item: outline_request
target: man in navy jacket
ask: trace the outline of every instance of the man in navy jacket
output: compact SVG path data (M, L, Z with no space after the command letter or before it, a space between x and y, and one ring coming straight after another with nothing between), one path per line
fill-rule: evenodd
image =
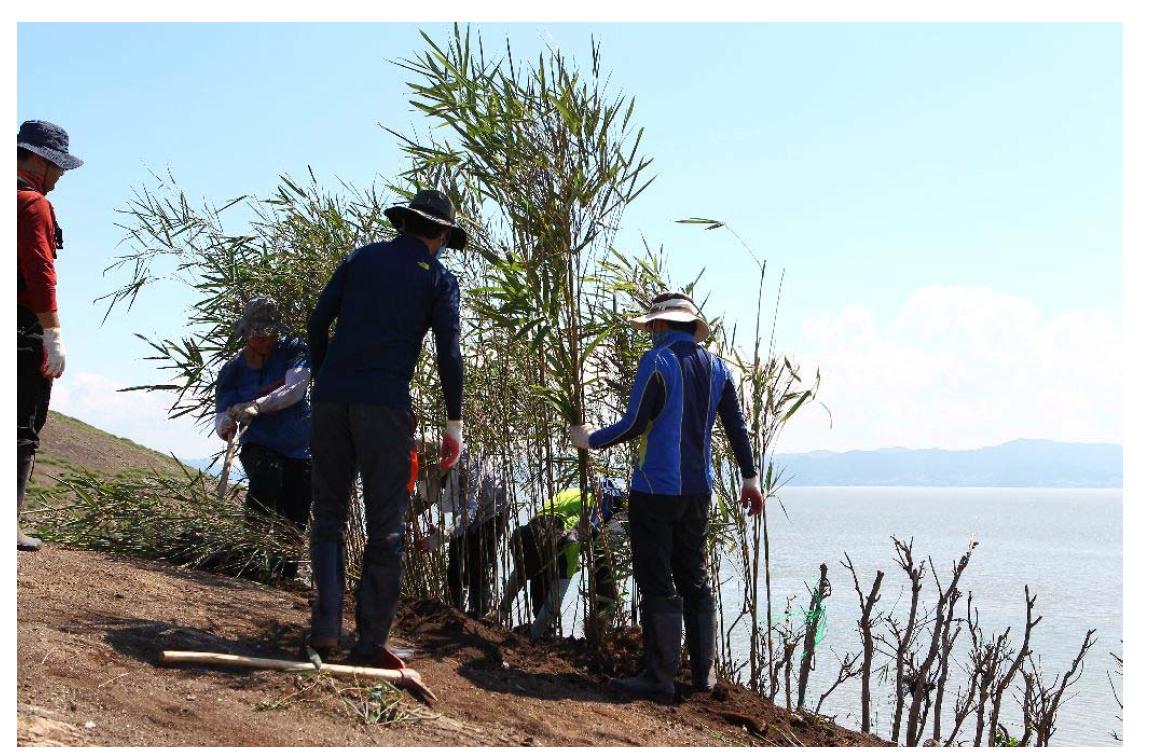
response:
M426 332L432 328L436 339L437 360L448 419L442 443L441 469L447 470L458 460L462 442L461 414L463 366L459 342L459 293L456 279L436 257L445 246L460 251L466 244L466 233L456 223L452 202L440 191L421 190L407 206L399 205L384 212L401 233L394 240L361 247L340 264L321 294L307 326L313 376L311 435L314 522L311 533L311 556L316 592L308 644L321 654L337 649L341 631L344 572L343 544L351 491L357 468L361 476L367 540L356 598L357 641L350 658L354 663L377 664L390 660L384 646L399 603L414 419L409 388ZM336 326L333 338L328 335L332 321Z
M728 365L700 345L711 333L690 297L682 293L663 293L654 299L647 314L629 321L637 329L653 333L653 346L639 361L628 410L620 422L592 433L584 426L571 426L571 441L578 449L599 450L633 439L642 440L631 483L629 513L634 575L641 597L645 668L637 677L613 680L616 688L668 702L674 698L684 621L694 689L708 691L714 688L715 607L706 565L706 548L713 479L711 444L715 417L720 417L744 479L740 501L751 515L758 515L764 507L749 437Z

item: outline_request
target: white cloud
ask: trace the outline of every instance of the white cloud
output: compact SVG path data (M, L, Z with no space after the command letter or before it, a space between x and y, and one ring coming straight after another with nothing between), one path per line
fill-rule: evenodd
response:
M165 453L170 452L181 458L211 457L220 447L221 443L208 435L207 429L198 429L192 420L184 417L169 421L167 412L171 402L167 394L156 392L118 392L126 386L97 372L68 372L54 384L50 409L69 415L103 430Z
M819 365L823 379L820 396L833 413L833 429L821 409L803 409L782 437L779 449L789 451L823 448L838 450L875 448L888 446L962 448L985 446L1022 437L1075 441L1121 441L1121 333L1116 313L1102 309L1071 311L1049 316L1026 300L980 288L960 286L933 286L917 289L892 321L880 322L875 314L861 305L850 305L834 318L812 318L802 321L803 340L799 359L807 372Z
M871 449L886 446L973 448L1025 437L1073 441L1121 441L1122 381L1121 332L1116 311L1096 309L1047 315L1028 301L981 288L933 285L915 290L897 315L885 322L864 306L851 304L834 317L804 319L797 358L806 376L820 366L823 380L819 397L833 413L833 427L824 411L814 405L799 412L782 435L778 451ZM221 444L187 419L166 420L169 397L161 393L120 393L121 384L98 373L68 373L55 385L52 408L142 444L186 458L212 456Z

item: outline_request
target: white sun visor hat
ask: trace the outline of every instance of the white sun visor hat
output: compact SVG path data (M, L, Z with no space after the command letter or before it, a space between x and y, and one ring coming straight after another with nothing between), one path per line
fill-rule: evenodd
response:
M647 313L629 320L630 326L641 331L648 331L650 323L656 320L672 322L696 322L695 339L699 344L710 336L711 329L708 323L701 317L697 308L692 299L684 293L664 293L657 296L651 303Z

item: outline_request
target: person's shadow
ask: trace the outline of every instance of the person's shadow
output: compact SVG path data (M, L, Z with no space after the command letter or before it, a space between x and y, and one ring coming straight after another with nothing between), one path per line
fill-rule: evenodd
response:
M301 660L302 632L297 626L270 620L252 635L229 638L212 632L170 622L130 618L106 615L70 625L69 630L85 630L103 633L106 643L122 656L153 666L166 666L160 660L160 653L165 650L199 651L285 659L296 661ZM265 677L245 668L217 666L186 665L184 669L202 674L213 672L230 677L230 686L240 688L252 687L266 682Z

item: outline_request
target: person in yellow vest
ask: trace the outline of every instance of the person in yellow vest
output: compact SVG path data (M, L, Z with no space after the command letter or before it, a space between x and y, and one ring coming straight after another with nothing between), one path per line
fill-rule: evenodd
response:
M575 487L562 490L546 503L540 512L526 524L515 530L510 539L510 547L515 559L515 566L507 580L498 614L504 619L524 585L528 587L533 618L530 628L531 637L536 639L551 631L559 619L563 600L580 566L581 543L609 522L615 510L624 505L624 497L612 492L617 488L610 479L593 485L604 490L601 494L587 493L586 506L592 511L587 520L583 519L580 489ZM598 579L611 584L611 575L598 573Z

